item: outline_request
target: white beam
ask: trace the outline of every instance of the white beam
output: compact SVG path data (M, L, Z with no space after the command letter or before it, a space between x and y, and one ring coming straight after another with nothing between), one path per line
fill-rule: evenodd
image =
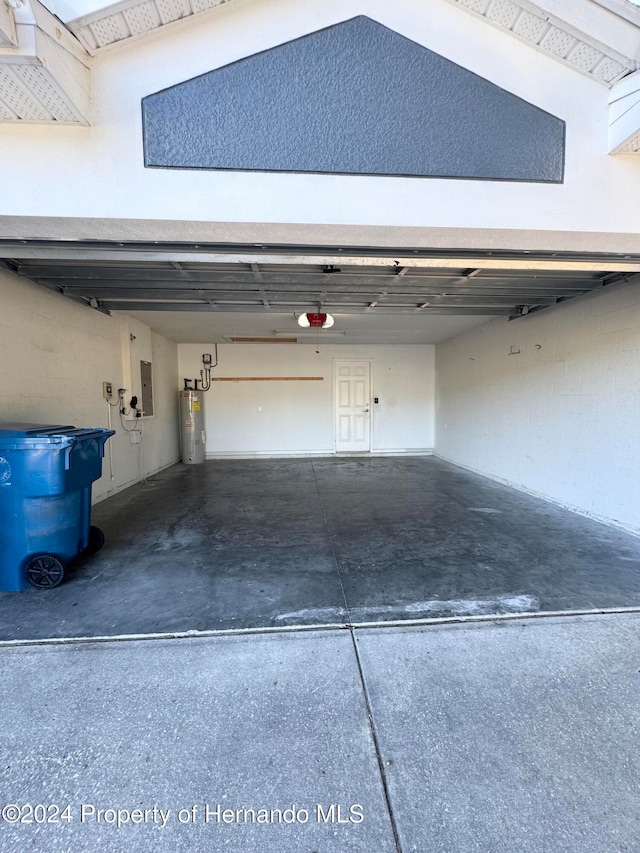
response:
M9 48L17 47L18 43L14 18L11 9L1 0L0 1L0 47Z

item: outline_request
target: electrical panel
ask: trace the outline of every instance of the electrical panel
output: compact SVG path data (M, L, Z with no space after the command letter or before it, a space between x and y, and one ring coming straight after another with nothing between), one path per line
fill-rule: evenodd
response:
M140 360L141 391L141 406L143 417L149 417L154 415L152 371L152 366L151 362Z

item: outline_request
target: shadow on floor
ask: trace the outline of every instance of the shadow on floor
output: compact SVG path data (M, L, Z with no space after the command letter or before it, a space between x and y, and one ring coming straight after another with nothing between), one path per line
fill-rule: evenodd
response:
M433 457L357 458L210 461L198 466L176 465L153 477L153 485L138 485L95 506L93 521L105 531L107 544L98 555L78 561L63 584L54 590L0 593L0 639L94 636L264 627L343 624L502 613L640 607L640 539L470 473Z

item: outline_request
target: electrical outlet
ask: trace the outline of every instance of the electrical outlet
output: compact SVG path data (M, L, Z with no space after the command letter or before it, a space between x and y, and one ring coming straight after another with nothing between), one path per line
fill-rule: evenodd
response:
M111 400L113 397L113 388L112 383L108 382L103 382L103 397L107 400Z

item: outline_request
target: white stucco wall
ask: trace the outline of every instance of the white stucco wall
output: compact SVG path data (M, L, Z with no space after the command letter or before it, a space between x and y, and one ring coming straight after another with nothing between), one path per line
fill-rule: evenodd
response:
M206 15L97 57L93 62L93 126L88 128L0 125L0 146L10 154L0 165L0 236L21 236L4 216L77 217L76 237L97 234L89 218L105 218L102 233L118 240L140 233L140 221L164 221L162 240L174 237L170 222L192 223L196 239L207 239L206 223L284 223L352 226L340 233L344 241L370 239L366 227L445 229L439 245L469 245L468 233L459 237L456 229L471 229L484 234L504 228L503 249L508 241L508 232L527 231L521 242L536 243L535 232L569 232L562 247L572 248L571 234L593 233L591 246L580 240L581 248L597 248L607 234L639 232L640 159L627 156L607 157L608 90L511 36L492 27L443 0L397 0L392 5L384 0L276 0L265 2L254 1L220 6ZM431 179L144 169L142 148L141 97L357 14L367 15L551 113L567 121L566 181L561 185ZM388 231L387 242L399 244L401 236ZM418 233L406 238L418 246L422 242ZM119 219L117 226L108 226L106 218ZM244 238L250 241L255 233L247 230ZM217 239L212 227L208 238Z
M640 532L640 284L626 284L510 322L501 318L436 346L436 454L458 464L551 499L572 509Z
M215 382L205 396L205 410L208 457L230 454L246 455L334 453L333 389L333 359L370 359L372 367L372 450L376 452L419 452L432 450L434 435L434 346L354 346L326 345L321 343L318 355L313 345L222 345L218 347L219 365L212 373L213 377L282 376L321 376L323 381L273 381ZM212 352L211 343L178 345L180 377L199 378L203 352ZM373 396L379 396L379 404L373 404Z
M79 427L108 427L108 407L102 395L102 381L112 381L115 390L130 383L123 378L123 326L128 340L129 319L114 315L109 317L0 270L0 422L29 422L51 424L72 424ZM176 344L152 332L141 324L135 324L136 331L149 333L149 354L153 363L156 415L142 422L143 444L132 445L120 422L116 408L112 409L113 427L118 433L110 439L114 473L111 480L108 451L103 464L103 476L93 487L94 501L139 481L143 469L146 475L178 461L178 419L176 399L177 375Z

